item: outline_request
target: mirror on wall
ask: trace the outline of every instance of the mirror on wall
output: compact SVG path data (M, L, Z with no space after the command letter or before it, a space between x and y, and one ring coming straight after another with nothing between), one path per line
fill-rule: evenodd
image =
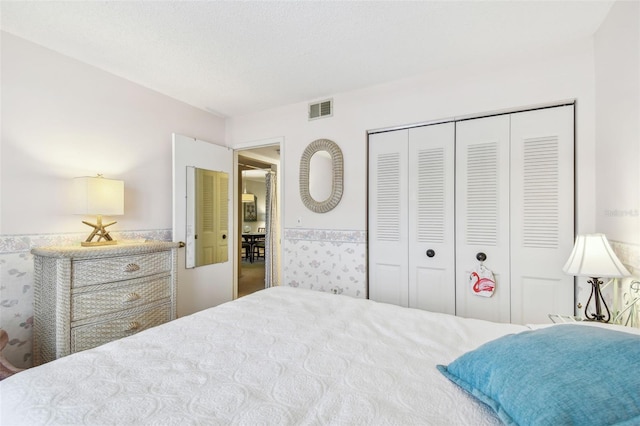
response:
M314 153L310 158L309 171L309 195L315 200L319 202L323 202L329 199L331 195L333 184L332 161L331 154L327 151L321 150Z
M228 245L229 235L228 216L229 210L228 195L228 174L224 172L214 171L187 166L186 213L187 211L185 248L186 268L190 268L228 261Z
M318 139L309 144L303 153L300 165L300 193L302 201L307 208L318 213L328 212L337 206L342 196L343 188L343 157L339 146L333 141L326 139Z

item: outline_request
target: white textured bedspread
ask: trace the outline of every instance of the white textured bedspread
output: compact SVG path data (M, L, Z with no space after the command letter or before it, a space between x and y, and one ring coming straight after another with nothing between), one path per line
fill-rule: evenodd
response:
M527 330L524 326L492 323L388 305L349 297L278 286L171 322L135 335L22 372L0 382L0 422L3 426L47 424L164 424L383 425L483 425L500 423L488 409L464 393L436 370L436 364L446 364L463 353L502 335Z

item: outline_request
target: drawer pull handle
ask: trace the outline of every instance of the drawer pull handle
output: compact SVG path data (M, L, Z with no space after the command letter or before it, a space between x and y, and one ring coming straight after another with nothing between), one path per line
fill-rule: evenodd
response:
M125 302L132 302L137 300L140 299L140 295L134 292L133 293L129 293L126 297Z
M138 264L132 263L128 263L125 268L125 272L134 272L140 270L140 266Z
M138 330L141 326L139 322L135 321L133 321L129 323L129 328L125 331L134 331Z

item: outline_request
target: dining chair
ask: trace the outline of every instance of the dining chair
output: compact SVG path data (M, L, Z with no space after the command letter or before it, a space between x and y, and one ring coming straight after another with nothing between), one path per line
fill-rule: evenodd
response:
M243 254L243 260L249 260L251 263L253 260L253 249L252 245L248 242L243 240L242 244Z
M254 260L256 259L260 259L260 258L264 260L265 256L265 240L261 240L254 243L253 248L253 252L252 256Z

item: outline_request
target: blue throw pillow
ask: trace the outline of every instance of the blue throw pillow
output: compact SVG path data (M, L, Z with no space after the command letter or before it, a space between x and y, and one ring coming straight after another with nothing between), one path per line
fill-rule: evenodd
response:
M551 327L504 336L463 355L447 366L436 366L445 376L491 408L505 424L530 425L640 425L640 336L608 329L576 325L559 325Z

